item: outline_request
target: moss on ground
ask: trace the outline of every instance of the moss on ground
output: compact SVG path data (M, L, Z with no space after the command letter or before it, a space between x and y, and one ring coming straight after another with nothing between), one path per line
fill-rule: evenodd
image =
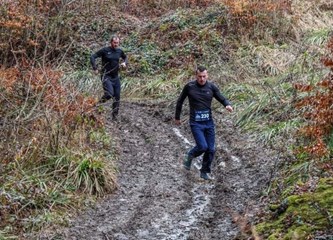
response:
M287 240L292 239L305 239L312 234L319 230L325 230L333 227L333 178L321 178L318 182L316 188L313 192L307 191L288 196L284 201L286 205L285 211L278 211L281 210L281 205L272 204L269 209L275 212L270 219L257 225L256 228L257 232L266 238L264 239L283 239Z

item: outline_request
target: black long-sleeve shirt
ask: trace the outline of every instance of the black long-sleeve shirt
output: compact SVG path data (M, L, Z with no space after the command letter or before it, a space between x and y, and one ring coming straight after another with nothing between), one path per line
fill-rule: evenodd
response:
M119 61L121 57L125 62L127 65L127 57L123 51L119 48L105 47L95 53L91 55L90 60L92 66L95 71L97 69L96 62L96 58L102 57L102 74L111 76L113 78L118 77L119 67Z
M199 85L196 80L190 82L185 85L177 101L176 107L175 118L177 120L179 120L184 100L188 97L189 101L190 111L190 121L198 121L198 113L199 115L203 114L204 118L199 117L199 121L202 121L206 119L211 119L211 105L213 98L217 99L220 103L224 105L224 106L231 105L229 101L222 95L216 85L212 83L207 81L205 85Z

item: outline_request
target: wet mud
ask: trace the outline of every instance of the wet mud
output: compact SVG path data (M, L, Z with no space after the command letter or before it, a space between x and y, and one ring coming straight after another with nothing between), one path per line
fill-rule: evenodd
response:
M182 162L186 153L194 143L188 123L184 122L181 126L174 126L173 121L174 110L172 104L160 103L142 103L122 102L120 116L117 122L110 121L108 128L119 144L119 148L121 152L118 164L118 190L106 198L95 207L84 212L71 222L70 227L65 229L60 229L51 235L45 236L41 239L110 239L114 240L157 239L165 240L198 239L202 240L215 239L251 239L251 224L260 207L261 192L266 189L275 163L275 152L265 149L250 136L242 133L234 126L231 115L224 111L220 113L215 112L214 117L216 128L216 153L212 168L214 179L209 181L202 180L199 176L200 159L195 160L190 172L182 168Z

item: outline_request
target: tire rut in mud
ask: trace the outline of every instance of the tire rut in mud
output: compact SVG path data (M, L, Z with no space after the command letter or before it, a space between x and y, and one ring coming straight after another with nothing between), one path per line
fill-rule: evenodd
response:
M216 142L217 147L216 158L213 165L216 180L210 181L204 181L200 179L198 170L185 171L182 167L182 161L187 150L193 145L189 127L186 123L180 127L172 126L173 110L160 104L143 104L124 102L121 109L120 119L119 123L111 123L110 130L119 142L122 153L118 164L119 172L118 180L119 186L118 190L103 201L94 209L90 209L72 222L71 227L62 231L57 237L64 239L168 239L172 240L185 239L233 239L242 235L254 214L252 203L258 201L260 191L265 185L268 178L267 169L272 167L267 156L270 152L261 151L259 155L256 144L236 131L231 121L226 118L216 120L217 126Z

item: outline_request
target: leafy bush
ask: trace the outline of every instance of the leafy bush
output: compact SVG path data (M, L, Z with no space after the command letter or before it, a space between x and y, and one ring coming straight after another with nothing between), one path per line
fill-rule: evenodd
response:
M333 149L329 149L328 147L331 140L333 125L333 112L332 108L333 102L333 60L331 56L333 52L333 39L332 37L328 43L328 56L322 59L324 66L330 69L330 71L323 80L319 82L315 85L311 84L295 84L295 88L303 92L308 93L297 103L297 107L304 109L304 117L306 121L306 126L301 129L301 134L311 141L307 146L303 147L305 151L318 157L324 156L332 152Z
M72 84L63 80L63 72L46 66L42 67L35 66L36 62L26 60L14 67L0 69L1 94L0 99L1 126L0 137L2 141L0 148L1 157L0 162L0 213L1 219L0 228L3 234L21 234L26 231L37 231L50 222L44 220L42 212L61 222L57 213L61 214L68 208L80 205L79 197L73 193L99 196L111 192L116 186L113 163L117 156L110 153L112 139L99 129L103 129L104 121L103 117L94 111L95 98L85 96ZM99 139L90 137L97 134ZM98 142L103 139L102 145Z

